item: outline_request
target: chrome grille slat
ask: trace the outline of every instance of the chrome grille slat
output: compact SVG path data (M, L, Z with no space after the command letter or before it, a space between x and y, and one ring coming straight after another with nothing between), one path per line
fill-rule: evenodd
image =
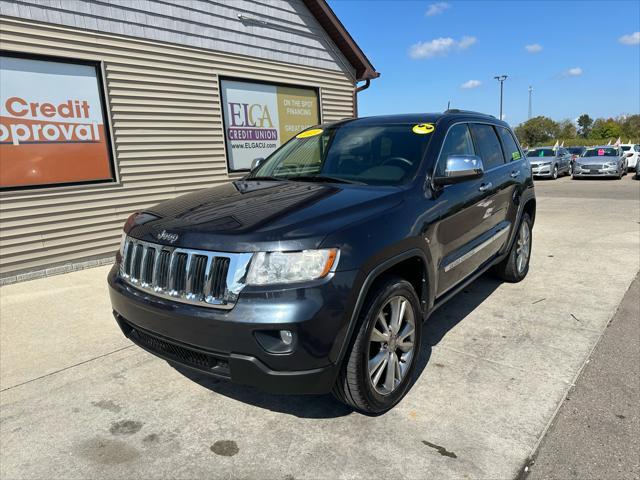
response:
M123 248L123 256L120 267L120 275L124 281L136 288L173 301L215 308L229 309L233 307L242 288L248 266L252 257L252 253L227 253L188 249L157 244L126 237Z

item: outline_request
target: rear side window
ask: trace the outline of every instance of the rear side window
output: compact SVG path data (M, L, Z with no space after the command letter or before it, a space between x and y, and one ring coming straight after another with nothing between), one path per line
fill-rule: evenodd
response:
M516 161L521 159L522 155L514 138L510 131L502 127L498 127L497 129L501 138L504 156L507 161Z
M444 142L440 156L438 160L436 171L436 176L440 176L444 175L447 159L449 155L475 155L475 152L472 139L467 124L456 124L448 132Z
M470 128L483 163L484 169L487 170L498 166L504 164L504 159L501 144L492 126L485 124L471 124Z

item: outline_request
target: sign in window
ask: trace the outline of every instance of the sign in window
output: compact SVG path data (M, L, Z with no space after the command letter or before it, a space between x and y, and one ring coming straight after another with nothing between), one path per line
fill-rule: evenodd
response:
M252 161L257 158L266 158L279 147L299 132L320 122L317 90L312 88L296 87L232 80L221 80L221 89L225 136L229 169L231 171L250 169Z
M102 97L99 71L97 64L79 63L38 58L25 58L2 55L0 59L0 188L6 189L106 181L112 181L114 177Z

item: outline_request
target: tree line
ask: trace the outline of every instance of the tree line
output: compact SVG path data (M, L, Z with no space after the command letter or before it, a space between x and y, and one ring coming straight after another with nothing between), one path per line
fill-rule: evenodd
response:
M594 120L587 114L581 114L577 121L577 125L568 119L557 122L547 116L538 116L530 119L518 126L514 130L521 144L525 146L538 146L553 143L557 140L567 145L590 145L614 142L619 138L626 144L630 139L632 143L640 143L640 115L631 115L614 118L598 118Z

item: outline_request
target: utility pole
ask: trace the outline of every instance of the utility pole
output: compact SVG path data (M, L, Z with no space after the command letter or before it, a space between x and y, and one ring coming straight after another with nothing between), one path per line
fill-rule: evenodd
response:
M529 86L528 90L529 94L528 113L528 119L531 119L532 117L532 92L533 90L532 86Z
M500 83L500 114L499 119L502 120L503 116L503 85L504 81L509 77L506 75L498 75L500 76L495 76L494 79L498 80Z

